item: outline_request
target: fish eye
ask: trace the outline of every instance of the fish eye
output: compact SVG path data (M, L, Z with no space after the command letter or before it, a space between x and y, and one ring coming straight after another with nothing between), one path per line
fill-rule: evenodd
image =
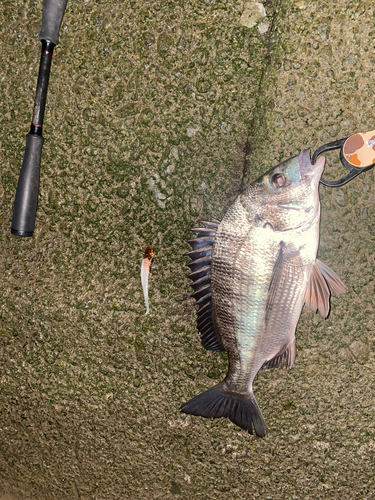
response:
M271 181L274 187L277 188L283 187L286 181L286 179L284 175L280 173L279 173L272 175Z

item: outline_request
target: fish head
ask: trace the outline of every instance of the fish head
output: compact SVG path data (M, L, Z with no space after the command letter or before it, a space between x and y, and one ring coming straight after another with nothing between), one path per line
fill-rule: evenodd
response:
M324 168L325 158L321 157L312 166L309 150L305 150L297 156L289 159L272 168L261 177L251 184L242 196L241 202L248 212L248 219L258 225L268 225L276 231L284 231L298 228L309 225L318 217L320 212L319 193L319 182Z

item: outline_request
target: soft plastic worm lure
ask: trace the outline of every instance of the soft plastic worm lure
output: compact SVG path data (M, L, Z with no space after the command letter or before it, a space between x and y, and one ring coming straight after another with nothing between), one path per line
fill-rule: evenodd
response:
M153 261L154 255L153 248L149 244L145 250L144 255L141 266L141 280L143 291L146 308L146 314L150 313L149 312L148 291L148 286L149 276L151 273L151 268Z

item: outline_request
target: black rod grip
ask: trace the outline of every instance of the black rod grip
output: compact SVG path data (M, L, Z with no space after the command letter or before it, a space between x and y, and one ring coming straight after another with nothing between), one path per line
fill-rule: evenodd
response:
M26 147L17 187L15 198L11 228L11 233L16 236L31 237L34 230L39 188L40 165L43 142L43 137L33 134L26 134Z
M42 47L39 70L37 86L35 98L32 122L32 126L40 127L39 130L32 132L42 136L42 129L44 117L50 73L53 53L54 48L54 44L45 40L42 40Z
M49 41L56 45L58 44L59 34L60 28L67 3L67 0L43 0L42 17L42 23L41 30L39 36L40 40L44 40Z

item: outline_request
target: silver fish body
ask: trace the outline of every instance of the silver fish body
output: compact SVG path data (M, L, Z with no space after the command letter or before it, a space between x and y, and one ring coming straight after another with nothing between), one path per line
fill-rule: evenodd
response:
M198 238L189 242L194 249L187 254L192 258L190 276L199 308L197 321L203 344L207 349L227 351L229 360L228 374L222 382L180 406L183 412L212 418L227 417L241 427L260 436L266 435L266 425L253 393L253 380L260 369L293 365L295 358L295 330L304 304L313 311L318 310L324 318L328 315L330 292L341 294L346 290L335 273L316 259L319 240L320 207L319 198L319 182L324 166L324 158L320 158L315 165L311 165L309 150L276 166L250 185L246 191L238 197L221 222L203 223L205 227L193 229Z

